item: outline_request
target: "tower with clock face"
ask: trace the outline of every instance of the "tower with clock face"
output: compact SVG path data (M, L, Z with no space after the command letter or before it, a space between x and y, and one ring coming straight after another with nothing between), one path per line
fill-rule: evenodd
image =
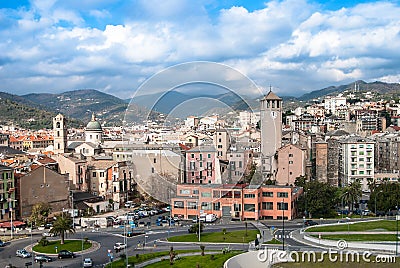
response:
M261 137L262 172L264 177L268 177L274 179L277 169L277 165L275 155L277 151L282 145L282 99L275 94L270 90L268 94L261 99L260 103Z

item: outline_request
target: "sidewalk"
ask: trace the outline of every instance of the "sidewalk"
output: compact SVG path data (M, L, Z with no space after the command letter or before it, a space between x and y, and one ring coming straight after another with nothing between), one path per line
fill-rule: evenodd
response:
M267 242L273 239L274 237L271 229L261 222L251 222L260 232L261 238L259 242L260 242L261 245L262 243Z
M338 249L343 250L347 249L352 250L365 251L381 253L393 253L394 251L395 242L375 241L359 241L331 240L309 236L309 233L305 233L300 229L294 231L290 234L292 239L300 243L307 245L311 247L315 247L323 249ZM363 232L366 233L371 233L369 232Z

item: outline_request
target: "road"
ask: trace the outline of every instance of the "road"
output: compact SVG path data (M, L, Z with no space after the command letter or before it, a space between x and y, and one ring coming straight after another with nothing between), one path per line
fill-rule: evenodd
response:
M125 250L117 254L113 249L115 242L124 242L124 232L124 228L113 228L111 227L106 229L97 231L93 230L78 230L77 233L68 235L67 239L81 239L87 236L89 240L100 242L100 248L96 251L83 254L77 254L76 258L72 259L65 259L59 260L55 258L53 262L43 263L43 267L82 267L83 258L88 257L93 258L94 267L101 267L110 261L108 254L110 250L114 258L118 258L119 254L125 253ZM173 244L175 250L182 249L199 249L198 243L176 244L169 243L164 240L170 236L180 235L188 233L188 226L177 226L173 227L154 227L149 229L141 228L132 229L133 232L143 233L136 236L126 238L128 246L126 252L129 257L137 254L141 254L153 251L168 251ZM33 258L25 259L20 258L15 255L16 250L23 248L38 241L41 237L41 234L36 234L24 239L16 240L4 247L0 249L0 267L4 267L10 263L14 266L23 268L27 262L32 262L34 267L39 267L39 263L34 263ZM224 228L231 230L242 230L245 224L217 224L215 225L206 225L204 232L213 232L220 231ZM217 245L207 244L207 249L213 249L220 250L228 245L219 244ZM248 244L241 244L230 247L234 249L247 249ZM125 231L130 230L128 226ZM146 243L144 250L143 243ZM249 229L253 228L250 224ZM189 225L192 223L186 223Z

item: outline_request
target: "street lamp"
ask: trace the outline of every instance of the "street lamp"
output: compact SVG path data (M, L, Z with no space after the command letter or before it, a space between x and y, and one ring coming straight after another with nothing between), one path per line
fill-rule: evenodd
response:
M282 240L283 250L285 250L285 231L284 226L285 228L284 223L284 199L282 199L282 203L281 207L282 211Z
M10 219L11 217L10 222L10 223L11 229L10 227L11 233L11 241L13 238L13 202L17 201L18 200L13 200L9 198L9 203Z
M375 218L377 214L377 198L378 194L383 192L383 190L381 190L375 194Z

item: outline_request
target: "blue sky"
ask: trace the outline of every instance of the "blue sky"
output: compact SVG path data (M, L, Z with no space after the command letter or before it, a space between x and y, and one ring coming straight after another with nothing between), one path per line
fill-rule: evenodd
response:
M211 61L225 64L240 71L254 81L260 88L267 88L271 85L279 95L297 95L328 86L349 83L356 80L393 82L398 83L400 79L400 1L323 1L309 0L253 1L171 0L167 1L145 0L71 0L67 1L53 0L11 1L1 0L0 8L0 90L19 95L34 92L62 92L77 89L92 88L124 98L130 97L143 82L154 74L170 66L191 61Z

